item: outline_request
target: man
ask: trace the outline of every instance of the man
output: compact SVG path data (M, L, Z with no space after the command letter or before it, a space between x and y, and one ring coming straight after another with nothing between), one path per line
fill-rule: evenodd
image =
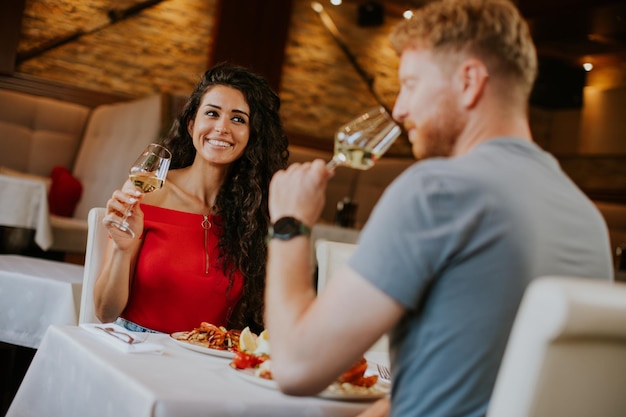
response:
M320 160L291 167L274 175L270 188L270 215L279 236L269 242L266 293L266 322L272 345L272 374L284 393L309 396L323 389L354 362L384 333L389 333L392 380L391 416L484 416L516 311L528 282L542 275L562 275L613 279L607 226L590 200L563 173L556 160L533 143L527 117L528 98L537 72L537 56L526 24L515 7L507 0L442 0L418 9L410 21L402 22L390 38L400 57L399 75L401 87L392 116L406 128L417 163L408 169L386 190L362 232L357 249L347 266L337 272L317 299L311 283L308 259L311 243L301 227L286 230L294 218L311 228L322 210L326 181L331 175Z

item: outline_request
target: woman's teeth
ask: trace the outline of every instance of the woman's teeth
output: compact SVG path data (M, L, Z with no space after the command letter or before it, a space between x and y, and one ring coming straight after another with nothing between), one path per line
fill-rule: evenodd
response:
M210 144L214 146L226 147L230 147L231 145L230 143L218 140L213 139L209 139L208 142Z

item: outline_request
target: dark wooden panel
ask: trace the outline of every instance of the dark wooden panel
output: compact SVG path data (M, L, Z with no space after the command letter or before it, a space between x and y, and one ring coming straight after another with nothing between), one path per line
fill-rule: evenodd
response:
M99 105L128 100L134 97L84 89L24 74L17 73L11 76L0 75L0 89L10 90L48 97L84 105L91 107L95 107Z
M23 13L24 10L25 0L3 0L0 4L0 74L13 74L15 63Z
M591 200L598 201L608 202L622 204L626 204L626 189L584 189L583 190Z
M219 10L214 38L215 39L213 52L209 60L209 66L219 62L226 61L244 66L265 77L276 92L279 88L288 30L292 8L292 0L276 0L269 2L262 0L221 0Z

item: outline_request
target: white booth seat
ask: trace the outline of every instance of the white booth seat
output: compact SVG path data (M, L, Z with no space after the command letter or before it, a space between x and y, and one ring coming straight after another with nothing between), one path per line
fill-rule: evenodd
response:
M53 245L51 249L63 252L84 253L87 240L87 217L90 209L94 207L104 207L115 189L120 188L128 177L128 169L147 144L159 140L165 121L164 96L154 95L141 99L120 103L98 106L93 112L89 120L72 173L83 185L83 193L74 213L74 217L70 219L58 216L50 216L53 236Z
M6 90L0 90L0 166L3 173L10 174L36 176L48 183L52 167L59 166L67 168L82 185L82 194L72 218L51 215L50 222L52 233L52 246L47 250L78 254L84 254L87 240L87 218L90 208L104 206L114 190L121 187L128 176L128 168L146 145L158 140L171 119L171 97L167 94L157 94L138 99L100 105L92 109L84 106L44 97Z
M605 417L622 417L626 415L626 402L624 394L626 383L626 284L621 283L580 278L558 277L541 277L532 282L527 289L517 314L498 375L487 416L492 417L553 417L557 416L578 417L600 416Z
M82 105L66 102L60 100L0 89L0 165L16 171L45 177L49 177L53 167L59 165L71 170L74 161L80 145L90 112L90 108Z

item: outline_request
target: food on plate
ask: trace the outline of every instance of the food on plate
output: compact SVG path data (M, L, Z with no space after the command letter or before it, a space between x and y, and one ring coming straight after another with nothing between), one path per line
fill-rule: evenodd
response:
M255 376L265 379L272 379L269 341L266 329L258 337L248 330L244 329L241 335L239 347L239 351L235 354L230 366L236 369L252 369ZM367 361L363 356L354 365L347 370L332 384L326 389L334 393L351 394L360 394L367 395L381 392L375 386L378 381L378 375L374 374L365 377L365 373L368 367Z
M255 370L255 376L265 379L271 380L272 378L271 369L271 361L267 355L267 359L261 362Z
M239 339L238 350L242 352L252 353L258 356L265 355L269 355L270 351L269 346L268 335L267 330L263 330L258 336L254 333L247 327L241 332Z
M337 381L339 383L347 383L358 386L368 388L374 386L378 381L378 375L374 374L375 375L365 376L365 372L368 366L365 357L360 357L362 358L358 361L349 369L340 376Z
M252 332L247 326L241 333L239 340L238 351L235 355L231 363L231 367L238 369L259 369L264 362L269 362L269 346L267 330L263 330L258 336ZM271 374L266 374L267 379L271 379ZM266 369L269 363L264 366Z
M238 347L239 352L249 352L251 353L255 351L257 346L257 337L247 326L241 333L239 338Z
M263 330L259 335L257 339L257 344L256 348L254 352L257 355L270 355L270 348L267 330Z
M226 350L234 352L238 352L241 330L235 330L237 329L228 330L222 326L219 327L203 321L200 326L190 331L182 332L175 338L179 340L213 349L222 350Z
M239 351L236 352L232 362L231 361L231 366L237 369L248 369L250 368L255 369L259 369L260 365L269 360L269 356L265 355L258 355L251 353Z

